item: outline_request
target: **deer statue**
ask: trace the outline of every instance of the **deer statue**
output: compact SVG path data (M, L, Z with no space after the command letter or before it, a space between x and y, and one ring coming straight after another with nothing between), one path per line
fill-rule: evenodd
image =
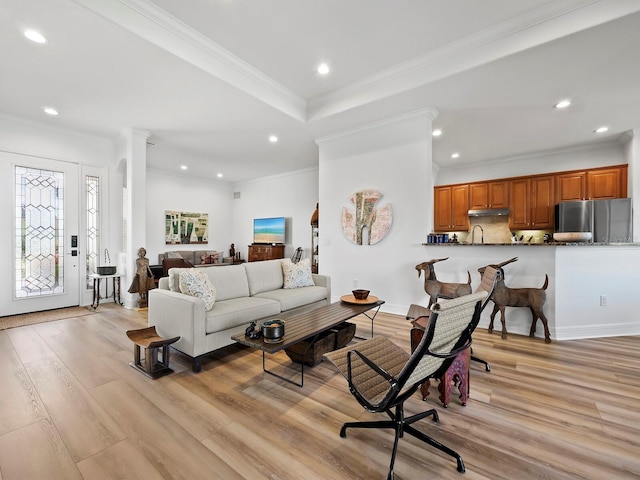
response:
M416 265L415 268L418 272L418 277L420 278L422 270L425 272L424 289L430 298L428 306L430 306L437 301L437 297L440 295L452 298L472 293L471 286L471 276L467 270L468 280L466 284L462 283L453 283L441 282L437 280L434 268L434 263L446 260L450 257L435 259Z
M492 334L494 323L494 318L499 310L501 314L502 332L502 338L506 340L507 336L505 313L505 307L528 307L532 314L532 321L529 336L533 337L536 330L536 323L539 318L544 327L545 343L551 343L550 335L548 327L548 321L543 312L543 307L546 300L546 290L548 286L548 275L545 275L545 280L544 285L540 288L511 288L506 286L504 279L504 272L503 267L518 260L519 258L515 257L496 265L490 265L498 270L497 280L492 299L494 303L494 307L490 317L490 323L487 331ZM478 270L482 276L486 267L481 267Z

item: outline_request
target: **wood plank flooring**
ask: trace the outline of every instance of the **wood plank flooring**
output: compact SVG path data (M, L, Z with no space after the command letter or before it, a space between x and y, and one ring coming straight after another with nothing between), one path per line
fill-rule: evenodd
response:
M383 418L363 411L348 392L346 381L326 362L305 371L305 385L301 389L262 372L261 353L242 346L230 346L204 359L200 374L193 374L187 359L172 351L173 374L154 381L129 367L134 350L124 331L146 326L146 313L105 304L93 315L0 331L0 480L77 479L180 479L385 480L393 437L391 431L351 430L344 440L337 434L344 421ZM508 341L479 329L474 335L474 353L492 364L488 374L480 364L472 363L470 400L464 408L456 397L446 410L438 403L436 385L426 403L417 395L407 403L407 415L435 406L440 411L440 424L424 419L417 427L461 453L468 471L463 475L456 472L454 460L409 437L401 439L395 469L396 479L510 479L640 479L640 337L624 337L545 343L541 340L510 334ZM388 336L408 350L410 324L397 315L378 314L375 333ZM269 367L288 375L290 362L283 352L268 359ZM358 316L358 335L368 335L371 321Z

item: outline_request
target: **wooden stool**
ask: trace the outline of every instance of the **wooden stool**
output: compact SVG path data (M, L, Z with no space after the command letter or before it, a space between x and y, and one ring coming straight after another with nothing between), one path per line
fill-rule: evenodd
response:
M453 362L440 379L438 390L440 393L439 399L446 408L450 402L453 387L457 386L460 393L459 397L462 405L466 405L470 388L469 377L470 349L467 348L456 356ZM422 318L411 323L415 326L411 330L411 351L413 352L418 345L424 334L428 318ZM419 388L424 400L426 400L429 394L430 380L426 380Z
M127 331L126 333L129 338L134 344L134 363L129 363L132 367L140 371L151 378L155 379L173 372L169 367L170 350L169 346L180 339L180 336L167 339L163 339L158 335L154 326L147 328ZM144 366L141 362L140 347L146 348L144 362ZM162 347L162 361L158 361L158 349Z

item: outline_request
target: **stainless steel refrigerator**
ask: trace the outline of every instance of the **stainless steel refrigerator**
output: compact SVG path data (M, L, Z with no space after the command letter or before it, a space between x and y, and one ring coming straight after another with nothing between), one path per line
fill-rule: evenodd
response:
M622 199L600 200L591 200L562 202L556 206L556 232L593 232L593 242L602 243L624 243L632 241L632 214L631 199L626 198Z

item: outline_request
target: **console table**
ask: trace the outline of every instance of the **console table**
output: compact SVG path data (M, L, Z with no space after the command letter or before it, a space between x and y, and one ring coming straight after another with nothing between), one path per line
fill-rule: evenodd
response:
M113 289L113 299L115 304L123 305L121 298L121 278L122 274L102 275L94 273L89 275L89 278L93 280L93 299L92 308L96 310L99 304L100 298L109 298L108 285L108 279L112 279ZM105 288L105 297L100 297L100 285L102 278L107 280Z
M284 252L285 248L284 245L258 244L249 245L248 258L248 262L269 260L276 259L280 259L284 258Z

